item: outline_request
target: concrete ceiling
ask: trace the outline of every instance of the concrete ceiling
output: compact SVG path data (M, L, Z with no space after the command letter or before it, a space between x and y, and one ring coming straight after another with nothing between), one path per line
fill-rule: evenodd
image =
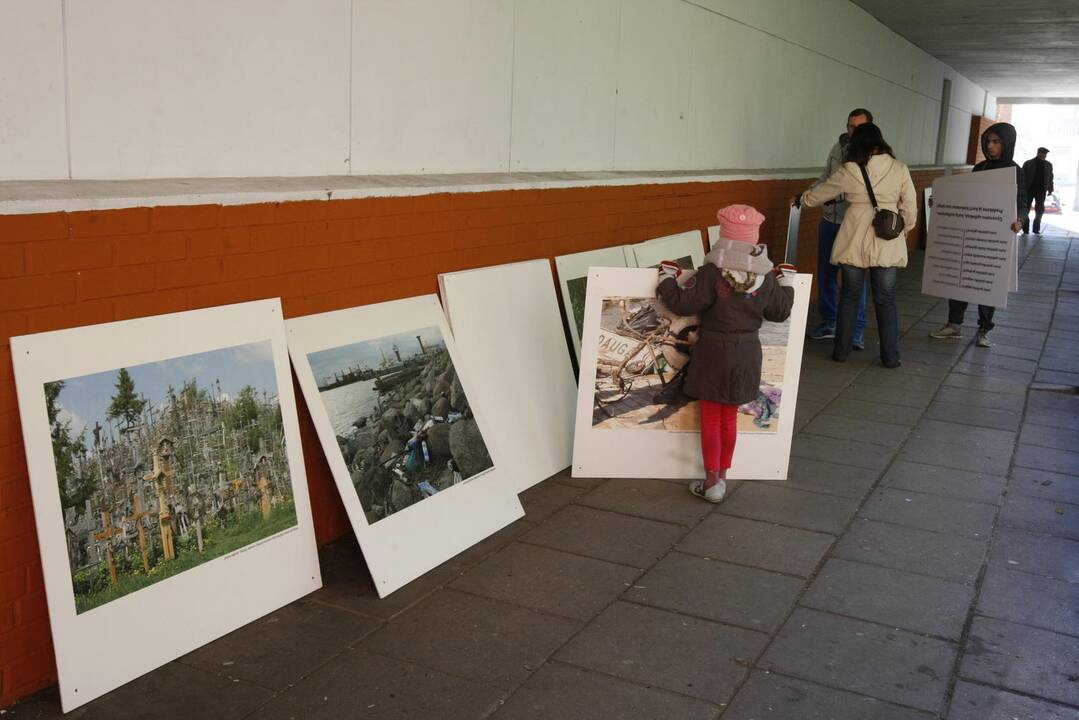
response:
M1079 0L851 0L888 27L998 97L1079 97Z

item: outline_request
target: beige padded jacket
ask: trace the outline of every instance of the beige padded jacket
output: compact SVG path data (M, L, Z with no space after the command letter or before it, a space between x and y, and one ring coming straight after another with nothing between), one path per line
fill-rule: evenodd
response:
M834 244L831 261L835 265L844 264L862 268L875 267L905 267L907 263L906 232L892 240L882 240L875 235L872 225L874 213L860 170L855 163L846 162L825 181L814 186L802 195L802 206L816 207L842 194L847 202L847 209ZM880 208L896 211L901 215L908 230L914 227L917 219L917 195L907 166L888 154L874 155L867 164L868 173Z

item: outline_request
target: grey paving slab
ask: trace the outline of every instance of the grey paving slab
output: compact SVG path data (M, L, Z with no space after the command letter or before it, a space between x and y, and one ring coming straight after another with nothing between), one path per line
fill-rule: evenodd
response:
M661 480L620 478L610 480L578 500L578 504L611 511L682 525L693 525L712 510L713 506L690 494L683 483L666 482Z
M990 557L991 564L1075 583L1079 583L1079 542L1070 539L1029 533L1021 530L1006 527L998 529Z
M826 437L803 432L794 438L792 445L792 463L794 457L822 460L831 462L876 470L882 470L890 461L895 452L891 449L858 441Z
M949 386L960 386L956 381L956 375L1004 383L1008 385L1025 386L1031 382L1034 376L1034 371L1016 370L974 362L960 362L955 365L944 383ZM983 383L977 383L978 388L982 387Z
M1068 415L1074 415L1079 414L1079 395L1067 393L1044 391L1032 391L1029 395L1027 404L1030 409L1042 409L1060 411Z
M669 550L686 531L682 526L580 506L570 506L561 510L546 522L523 536L522 541L641 568L648 567Z
M932 531L969 537L987 537L991 531L997 510L995 505L950 498L893 488L882 488L875 491L866 501L859 513L863 517Z
M777 485L746 481L736 492L719 507L718 513L759 520L833 534L841 533L857 509L858 500L803 491Z
M983 408L956 403L939 401L934 401L929 406L924 417L955 423L1011 431L1018 431L1022 418L1021 413L1017 410L1006 410Z
M723 715L723 720L930 720L938 716L931 713L897 705L863 695L834 689L773 673L754 671Z
M1002 449L1007 447L1009 455L1014 442L1016 433L1009 431L967 425L951 421L943 421L932 419L924 418L915 425L911 435L911 442L922 440L952 442L958 444L974 444Z
M1031 407L1025 415L1025 421L1041 425L1050 425L1075 431L1079 431L1079 414L1069 410L1061 410L1036 407Z
M958 681L951 702L947 720L1074 720L1077 714L1075 709L985 686L967 682Z
M903 460L898 460L889 467L882 480L882 486L984 503L999 504L1007 481L1000 476L954 469Z
M572 466L558 473L544 482L552 482L564 484L588 490L592 489L602 484L607 479L601 478L574 478L572 475Z
M960 637L974 593L974 588L968 585L882 567L832 558L824 566L799 603L806 606L952 640Z
M354 539L346 538L320 548L319 556L323 579L323 587L309 595L307 599L324 603L340 608L382 619L392 618L445 584L457 578L463 568L454 561L442 564L383 599L379 598L358 545Z
M1002 524L1032 532L1061 536L1079 540L1079 505L1030 497L1018 494L1010 494L1005 503L1001 518Z
M1004 356L1034 361L1038 360L1041 354L1041 350L1037 348L1022 347L1011 345L1001 341L997 338L993 338L993 345L989 352L994 356L999 357Z
M867 399L858 399L847 397L837 397L828 407L828 413L832 415L838 415L849 418L869 420L900 425L913 426L922 415L921 409L902 405L891 405Z
M960 362L992 368L999 368L1021 372L1032 375L1038 366L1038 362L1036 358L1015 357L1010 355L997 352L995 347L988 349L972 347L963 356Z
M245 718L272 699L274 691L250 683L212 675L176 662L165 665L67 714L61 713L58 693L52 688L31 699L0 712L0 716L14 720L105 720L139 720L161 717L167 713L169 717L209 717L227 720Z
M914 528L864 519L856 519L851 528L841 539L833 551L833 556L966 583L973 583L979 571L988 545L988 538L970 538L931 532Z
M517 687L557 649L582 627L582 623L485 598L445 589L432 595L359 644L362 650L405 660L433 669L509 690Z
M961 677L1060 702L1079 705L1079 684L1076 680L1076 670L1079 666L1079 643L1076 638L990 618L975 617L959 671Z
M900 446L910 431L910 427L896 424L832 414L829 409L811 421L806 428L808 434L841 439L848 439L894 449Z
M1073 387L1079 387L1079 373L1047 369L1039 369L1034 378L1035 382Z
M1079 636L1079 584L1057 580L1010 569L1006 566L993 566L988 569L981 588L977 606L979 614L1013 622L1039 627L1061 633Z
M573 619L589 620L623 592L640 572L633 568L531 545L515 543L485 560L458 579L452 586L457 589Z
M879 471L847 465L840 465L824 461L805 458L792 458L788 470L788 478L781 480L760 480L754 482L781 487L857 499L864 497L870 488L880 477Z
M939 389L934 399L939 401L971 406L978 408L1006 410L1022 412L1025 402L1024 396L1017 394L999 393L992 390L979 390L957 387L946 386Z
M666 720L672 718L691 720L714 720L718 711L717 706L708 702L663 690L638 684L560 663L548 663L506 701L499 711L491 717L495 720L548 720L552 718L572 718L576 720L608 720L612 718L631 720Z
M919 423L897 459L984 473L1002 474L1010 464L1014 442L1014 433L995 429L976 427L923 418Z
M586 491L582 488L554 481L544 481L519 494L519 499L525 510L527 520L534 523L538 523L572 502Z
M1015 465L1079 477L1079 453L1023 444L1019 444L1015 454Z
M290 604L231 633L181 658L181 662L211 672L280 690L296 682L345 648L379 628L382 623L373 618L314 602L301 600Z
M902 405L917 408L924 408L931 402L936 392L934 388L885 388L877 387L871 384L855 382L838 395L839 398L848 398L866 401L878 402L889 405Z
M952 643L862 621L828 614L799 607L784 625L762 659L761 666L809 680L936 713L942 706L957 648Z
M557 660L720 704L728 701L769 639L765 634L635 604L619 602L607 609L556 654Z
M358 650L349 650L335 658L295 687L276 698L273 703L259 711L258 720L338 720L342 718L362 718L366 720L417 718L452 720L483 717L497 707L504 694L496 688L399 660Z
M706 518L676 547L679 551L712 559L806 577L810 575L836 538L830 535L729 516L715 514Z
M801 579L753 568L744 567L677 552L669 555L658 563L626 592L624 599L639 603L742 627L767 632L775 629L794 603L803 586Z
M837 386L831 386L816 384L804 377L800 379L798 398L800 404L804 401L820 404L825 404L830 402L840 394L845 385Z
M1079 477L1048 472L1029 468L1013 467L1011 473L1011 480L1009 484L1009 492L1044 499L1079 504Z

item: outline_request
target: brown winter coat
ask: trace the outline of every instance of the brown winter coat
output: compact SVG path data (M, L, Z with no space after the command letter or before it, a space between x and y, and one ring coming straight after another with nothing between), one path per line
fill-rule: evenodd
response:
M671 277L662 281L657 288L657 295L667 308L680 315L700 314L700 338L693 351L684 387L686 394L692 397L727 404L743 404L757 399L761 379L762 349L758 333L763 321L782 322L789 317L794 299L793 288L779 286L774 277L769 273L760 288L750 296L736 292L729 294L730 286L722 279L719 268L710 263L704 265L686 287L680 287Z

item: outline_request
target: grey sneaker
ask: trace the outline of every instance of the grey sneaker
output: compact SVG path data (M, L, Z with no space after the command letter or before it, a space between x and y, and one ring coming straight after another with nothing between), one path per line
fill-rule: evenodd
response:
M726 489L725 481L721 480L717 483L706 489L704 487L704 481L700 480L696 480L689 483L688 489L694 495L712 503L719 503L724 500Z
M980 330L977 333L975 343L977 347L986 348L992 347L992 344L988 338L988 331Z
M936 339L957 339L961 337L961 330L960 326L951 323L947 323L940 329L929 333L929 337Z

